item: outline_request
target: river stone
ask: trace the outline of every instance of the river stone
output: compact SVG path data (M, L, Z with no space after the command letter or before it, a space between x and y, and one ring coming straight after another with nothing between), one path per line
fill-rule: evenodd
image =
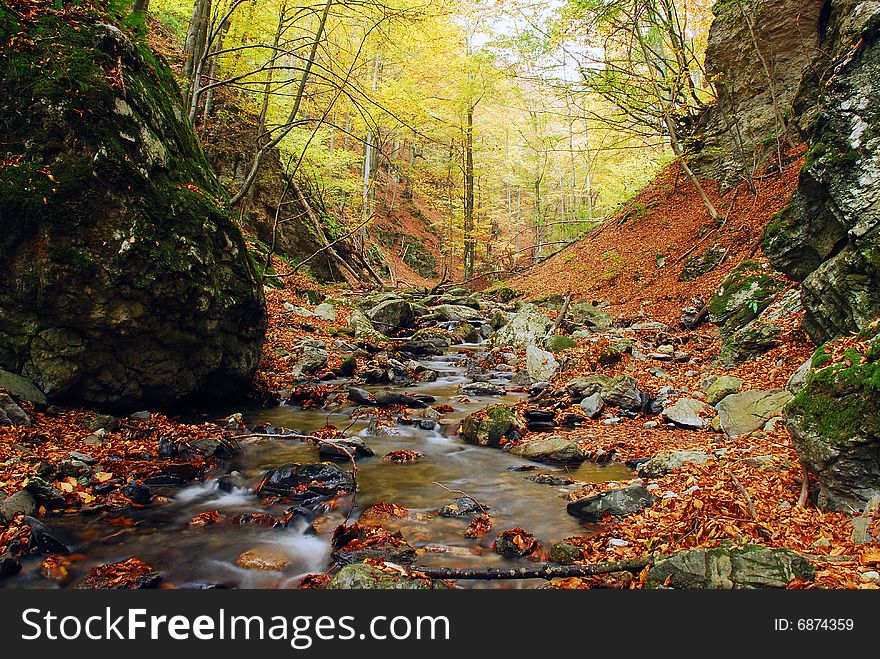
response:
M571 463L576 462L582 462L585 458L585 454L575 441L569 440L557 435L523 442L511 448L510 453L517 456L538 461Z
M530 345L538 346L542 344L545 336L553 324L552 320L541 312L534 304L526 304L511 318L507 325L498 330L493 337L493 342L499 346L509 346L523 349Z
M791 394L785 390L774 391L750 390L744 392L727 396L716 405L721 430L730 437L736 437L753 431L763 427L770 419L781 414L784 407L792 398Z
M665 586L684 589L740 589L785 588L794 578L812 581L815 577L815 571L806 558L798 553L785 549L774 549L757 546L747 546L737 549L696 549L677 552L658 559L648 573L648 585L652 587Z
M543 382L550 381L559 369L559 364L551 352L542 349L534 345L529 345L526 349L526 369L529 376L533 382Z
M349 453L352 457L370 457L374 455L373 450L365 443L363 439L356 437L349 437L330 440L333 444L321 442L319 445L319 455L323 458L331 459L348 460L350 459ZM349 452L347 455L343 449Z
M390 589L411 590L436 589L448 589L447 585L440 581L434 581L426 578L410 577L398 573L388 572L364 563L355 563L343 567L330 581L326 588L333 589L392 590Z
M0 504L0 520L4 520L8 523L16 514L33 515L37 508L37 503L33 496L26 490L20 490L5 498Z
M551 561L562 564L573 565L583 560L583 553L581 549L576 546L563 541L554 544L551 549L550 556Z
M711 416L711 408L705 403L699 400L688 398L680 398L674 404L664 407L663 414L666 419L681 427L693 429L701 429L705 427L706 423L705 417Z
M588 418L593 419L597 418L601 413L605 405L600 392L596 392L582 399L579 405L580 407Z
M382 302L369 310L366 315L377 329L386 335L390 335L410 327L414 320L414 313L411 305L408 301L401 299L392 299Z
M452 503L445 506L439 509L438 514L443 517L471 517L486 512L480 504L470 497L463 497L457 499Z
M334 464L324 463L291 463L276 468L269 471L260 489L260 493L280 496L296 500L310 500L335 497L339 494L349 494L355 491L355 481L351 474Z
M618 376L613 378L606 388L602 391L603 399L607 405L616 406L631 411L639 411L642 407L642 394L638 387L635 379L630 376Z
M506 392L503 386L494 383L477 381L460 385L459 390L463 395L480 397L485 396L503 396Z
M567 392L576 400L597 394L601 395L605 389L609 387L611 383L611 378L603 375L594 374L572 380L566 386Z
M641 464L637 469L639 476L646 478L659 478L671 472L678 471L686 464L697 464L702 465L707 463L713 457L707 454L695 451L683 450L677 450L666 453L661 453L653 457L649 460Z
M705 389L706 399L710 405L715 405L727 396L739 392L743 383L743 379L724 375L717 378Z
M470 414L462 420L460 427L460 434L465 441L484 446L498 446L503 438L510 439L518 434L520 422L516 414L509 408L503 405L495 405L487 408L478 413Z
M8 420L8 425L23 426L30 426L31 422L30 418L24 411L15 401L12 397L4 393L0 393L0 418L4 418Z
M7 578L11 577L20 572L22 566L18 559L9 554L0 554L0 581Z
M0 241L0 367L28 378L52 400L76 400L95 406L132 407L142 403L171 404L187 398L215 399L243 394L250 386L260 358L267 322L264 294L247 244L226 201L227 193L208 164L194 131L181 111L179 87L166 61L153 55L145 41L100 20L66 21L49 11L19 26L31 45L27 52L5 49L0 71L4 96L16 101L0 105L0 126L6 155L19 160L17 168L4 168L5 185L0 200L3 229ZM30 63L49 60L67 84L46 84L51 76ZM57 39L28 38L51 30ZM6 31L12 14L3 9L3 20ZM33 173L46 167L47 176Z
M819 507L846 512L864 509L869 500L880 493L880 366L880 330L876 327L858 336L868 345L860 352L852 348L844 350L838 341L829 343L817 350L812 361L813 365L804 385L786 409L785 422L802 463L819 478Z
M621 516L637 512L652 505L656 499L643 485L634 484L629 486L582 498L568 503L567 512L572 515L591 522L600 522L606 515Z
M294 366L294 370L302 373L313 374L325 366L329 358L325 342L312 339L306 339L299 344L298 348L300 356L298 360Z
M327 302L323 302L314 309L314 317L331 322L336 320L336 311L334 305Z
M349 327L354 333L356 338L373 343L383 343L388 341L388 338L382 333L376 330L371 320L359 309L351 309L348 322Z
M291 562L289 557L279 550L270 548L256 548L245 551L236 558L235 563L240 567L253 570L272 571L282 571L288 567Z
M47 405L47 400L45 394L41 391L28 379L1 369L0 370L0 389L6 389L9 393L18 398L39 405Z
M433 312L438 314L447 321L457 322L478 321L482 319L482 315L479 311L467 306L448 304L442 304L433 308Z

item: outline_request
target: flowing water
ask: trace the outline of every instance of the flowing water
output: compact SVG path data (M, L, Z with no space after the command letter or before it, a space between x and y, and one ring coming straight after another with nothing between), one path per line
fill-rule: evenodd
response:
M490 549L496 533L517 526L532 532L547 549L556 541L586 532L580 521L566 513L564 497L574 486L558 487L531 482L527 477L536 473L566 474L580 483L627 479L632 474L622 463L600 466L587 462L579 466L538 465L498 449L469 445L455 435L456 423L429 430L402 424L372 433L366 419L351 426L347 434L361 436L377 455L358 460L358 488L352 518L374 503L389 501L419 513L430 513L461 496L448 490L465 492L490 509L495 526L482 540L463 537L470 518L448 518L432 515L403 524L404 538L419 550L419 564L448 567L529 565L527 559L506 560ZM190 518L211 508L229 516L250 512L282 514L286 506L269 507L247 487L221 488L217 479L180 489L168 504L140 509L124 518L68 516L52 521L53 532L85 557L77 563L76 576L91 566L136 557L156 567L171 584L206 583L245 588L294 587L302 575L331 568L329 537L334 527L343 522L350 502L346 497L315 524L319 534L305 522L284 529L245 525L189 526ZM465 364L478 346L455 346L445 355L422 362L440 374L438 381L405 387L406 392L435 396L438 404L449 403L456 411L445 417L456 421L490 403L515 403L519 394L459 401L458 385L467 381ZM259 438L245 442L244 451L232 464L241 483L256 484L267 470L289 462L320 462L316 446L297 440ZM342 429L350 425L351 406L329 411L281 406L245 412L247 426L264 423L308 433L330 422ZM256 548L281 552L289 558L289 567L282 571L253 570L237 566L234 561L242 552ZM49 585L38 577L38 564L33 564L18 577L5 583L6 587ZM397 464L382 460L383 455L396 449L409 449L425 454L417 463ZM463 582L464 587L527 587L529 582ZM496 383L509 384L511 373L498 371L490 374ZM537 467L536 471L516 471L516 467Z

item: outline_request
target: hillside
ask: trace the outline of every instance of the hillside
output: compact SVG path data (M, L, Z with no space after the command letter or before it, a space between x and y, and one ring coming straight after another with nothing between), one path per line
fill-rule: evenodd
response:
M713 181L702 181L710 198L724 216L719 225L713 222L699 196L676 164L671 165L619 212L579 241L534 267L506 281L504 285L532 297L570 294L576 299L609 303L608 312L632 320L648 317L675 325L679 322L682 307L691 305L692 297L707 300L720 283L740 261L755 258L767 262L760 248L765 228L790 202L796 189L805 147L801 146L786 153L786 167L781 176L773 166L766 166L754 177L754 193L746 181L723 195Z

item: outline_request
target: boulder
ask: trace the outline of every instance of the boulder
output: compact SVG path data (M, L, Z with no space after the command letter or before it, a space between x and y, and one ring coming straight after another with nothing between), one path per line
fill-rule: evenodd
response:
M375 328L386 335L392 335L411 326L414 320L414 313L411 305L407 300L399 299L389 299L371 308L366 314Z
M518 436L521 424L519 419L513 410L503 405L495 405L467 416L462 420L459 431L462 438L466 441L484 446L498 446L503 439L511 439Z
M621 516L637 512L652 505L656 499L643 485L635 484L625 487L571 501L567 506L567 513L590 522L600 522L606 515Z
M546 382L551 380L553 376L557 373L560 367L552 352L542 349L534 345L529 345L526 349L526 369L530 379L534 382Z
M612 318L599 305L586 302L577 302L570 305L568 310L567 317L568 322L581 326L585 326L598 331L611 327L612 323Z
M383 343L389 340L383 333L377 331L373 325L372 321L359 309L352 309L349 316L348 325L353 332L356 338L373 343Z
M721 376L714 379L709 385L705 387L706 400L708 404L715 405L728 396L739 392L743 383L742 379L730 376Z
M643 405L643 394L638 388L636 380L630 376L617 376L611 380L607 387L602 392L603 399L607 405L619 407L629 411L636 412L641 410Z
M500 385L488 382L477 381L461 384L459 390L463 395L480 397L487 396L504 396L506 392L504 388Z
M564 352L564 351L577 346L577 344L575 340L567 336L559 334L554 334L547 338L544 344L544 347L551 352L554 353Z
M25 400L37 405L46 405L48 401L44 393L37 388L30 380L21 376L0 369L0 389L5 389L11 394L21 400Z
M659 558L650 570L648 576L648 586L653 587L666 587L686 589L743 589L784 588L794 579L812 581L815 577L815 570L804 556L787 549L774 549L757 546L746 546L741 548L693 549L678 552Z
M812 356L800 365L790 377L786 385L786 389L793 395L795 395L801 391L805 385L811 369L812 361Z
M542 344L548 331L553 326L553 321L545 315L533 304L526 304L511 318L507 325L498 330L493 337L493 342L499 346L509 346L523 349L530 345L538 346Z
M329 356L326 345L323 341L307 339L298 344L299 359L294 366L294 370L302 373L313 374L324 367L327 363Z
M711 407L702 401L689 398L680 398L674 404L664 407L663 414L666 419L680 427L692 429L703 429L707 424L706 419L711 416L712 411Z
M551 549L550 556L551 561L557 563L570 565L575 564L583 560L583 552L579 547L563 541L554 544Z
M37 502L30 492L26 490L20 490L5 498L0 504L0 521L9 522L16 514L32 515L37 511Z
M528 459L545 462L574 463L582 462L586 457L583 451L575 441L569 440L557 435L526 441L511 448L510 454Z
M401 590L448 589L448 586L441 581L435 581L425 578L411 577L395 572L385 571L373 566L362 563L354 563L343 567L330 581L326 587L328 589Z
M792 436L793 444L803 464L819 478L819 504L822 508L847 512L864 509L869 500L880 493L880 335L875 324L874 328L860 336L864 341L860 350L856 347L839 347L840 341L829 343L816 351L804 385L786 408L785 423Z
M450 304L442 304L433 308L433 312L438 314L444 319L448 321L457 322L478 321L482 319L481 313L477 310L467 306Z
M780 278L772 274L766 266L754 261L743 261L735 267L714 292L708 304L708 317L711 322L723 326L722 335L729 334L742 327L755 318L772 302L783 286Z
M311 501L335 497L340 494L349 494L355 491L355 481L350 473L331 463L291 463L270 470L264 479L259 490L260 494L274 495L290 499Z
M596 394L602 395L603 391L610 386L611 378L603 375L594 374L572 380L566 386L566 390L572 398L578 400Z
M736 437L760 429L773 417L780 416L785 405L791 400L792 396L789 392L782 390L772 391L750 390L741 393L728 395L716 405L721 430L730 437Z
M582 399L579 405L580 407L588 418L593 419L597 418L601 413L604 407L604 401L602 398L601 392L596 392Z
M373 450L365 443L363 439L356 437L348 437L329 440L333 444L323 443L319 443L319 455L323 458L334 460L343 460L347 461L352 457L370 457L374 455Z
M713 457L707 454L695 451L681 450L677 450L666 453L661 453L644 462L638 466L637 471L640 477L647 478L659 478L671 472L678 471L686 464L705 464Z
M30 418L24 411L15 401L12 397L4 393L0 393L0 425L4 425L3 420L9 425L22 426L30 426L31 422Z
M0 7L0 40L18 32L34 46L25 51L5 50L0 62L0 85L16 103L0 106L0 132L4 137L5 156L18 164L4 170L5 182L0 191L0 273L0 367L28 378L51 399L74 399L97 406L133 406L143 401L165 405L190 397L217 398L242 394L250 385L260 357L267 321L264 296L249 251L220 187L179 104L182 95L167 64L148 50L147 45L97 17L65 22L49 11L22 24L10 10ZM48 64L38 69L30 65L37 60ZM38 37L49 29L53 39Z
M454 502L439 509L438 514L443 517L472 517L485 512L484 508L476 501L468 497L464 497L455 500Z
M335 321L337 316L334 304L323 302L314 309L314 315L319 319L331 322Z

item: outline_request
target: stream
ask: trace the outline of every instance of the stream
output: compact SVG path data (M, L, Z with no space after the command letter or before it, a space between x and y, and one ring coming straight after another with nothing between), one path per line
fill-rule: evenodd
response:
M491 549L496 533L518 526L534 534L548 551L554 542L586 532L581 522L567 513L563 497L577 485L560 487L532 482L526 477L539 473L566 475L581 483L631 479L632 472L623 464L569 466L541 464L513 456L502 450L468 444L456 435L457 422L468 414L493 403L515 403L523 394L460 399L459 385L470 380L466 374L467 356L484 349L478 345L457 345L441 356L420 360L423 365L440 373L437 381L405 387L406 392L434 396L439 404L450 404L455 412L443 416L450 421L429 430L402 423L371 433L366 418L348 428L347 435L361 437L376 455L358 459L358 487L352 520L373 503L395 503L415 513L430 513L462 496L440 486L465 492L490 509L494 526L481 540L463 536L471 517L448 518L431 514L400 524L405 539L419 551L419 565L457 567L532 565L527 559L506 559ZM341 497L336 507L310 525L303 519L286 528L226 524L195 528L188 523L196 514L213 509L229 517L246 513L272 513L280 518L290 504L269 505L246 487L230 487L215 479L179 489L166 504L131 510L127 517L64 515L49 522L55 534L85 558L77 562L71 584L91 566L137 557L155 567L169 583L197 588L212 583L233 588L294 588L304 574L332 569L330 537L334 528L344 522L351 498ZM292 462L320 462L317 446L300 440L258 438L244 441L244 451L230 464L238 483L254 485L268 469ZM353 403L331 410L305 410L290 405L242 411L248 428L264 423L308 434L330 422L341 429L349 426ZM235 564L241 552L255 549L284 554L290 561L283 571L248 569ZM58 587L39 577L39 563L35 561L3 587ZM495 588L528 588L542 581L513 581L461 582L462 587ZM397 449L410 449L425 454L418 462L399 464L382 460L382 455ZM509 386L512 372L492 371L491 382ZM347 389L348 380L325 383Z

